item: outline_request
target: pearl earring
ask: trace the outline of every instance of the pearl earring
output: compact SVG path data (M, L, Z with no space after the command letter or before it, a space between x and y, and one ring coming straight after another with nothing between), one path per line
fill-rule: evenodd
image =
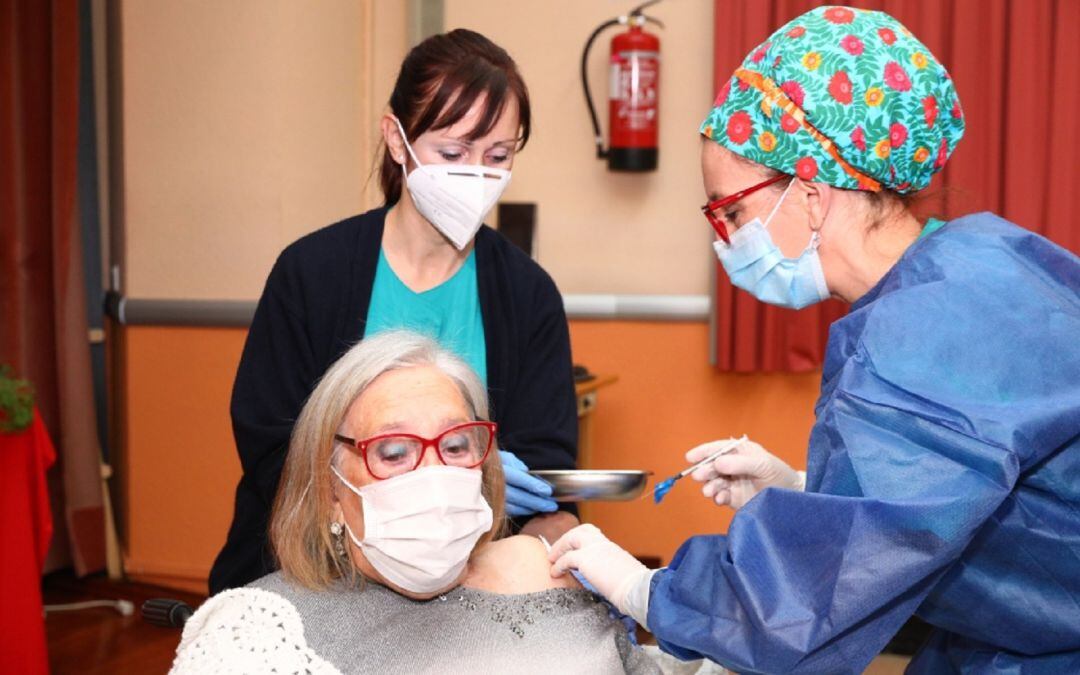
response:
M337 556L342 558L346 557L346 551L344 541L344 526L339 522L331 522L329 526L329 530L334 542L334 549Z

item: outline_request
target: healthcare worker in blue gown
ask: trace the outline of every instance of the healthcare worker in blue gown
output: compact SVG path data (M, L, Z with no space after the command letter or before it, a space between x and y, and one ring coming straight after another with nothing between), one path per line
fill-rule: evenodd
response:
M589 524L570 530L551 549L554 576L575 567L614 604L653 633L663 649L683 659L706 657L738 672L861 672L909 616L917 615L935 629L909 665L909 673L1080 673L1080 259L1034 233L988 213L921 223L906 209L905 196L923 188L946 161L963 133L963 115L948 73L916 38L886 14L823 6L796 18L750 54L723 89L703 126L702 164L710 217L718 229L717 253L733 283L769 303L800 308L831 296L851 302L850 313L831 327L805 478L753 443L697 472L708 497L740 506L726 536L695 536L681 546L668 567L651 571ZM704 459L710 447L691 450L688 460Z

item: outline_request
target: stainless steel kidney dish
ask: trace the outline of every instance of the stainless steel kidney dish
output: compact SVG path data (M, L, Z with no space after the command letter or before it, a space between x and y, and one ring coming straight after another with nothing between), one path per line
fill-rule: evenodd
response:
M556 501L565 502L590 501L625 501L635 499L642 494L646 486L650 472L638 470L536 470L529 473L551 484L553 488L552 498Z

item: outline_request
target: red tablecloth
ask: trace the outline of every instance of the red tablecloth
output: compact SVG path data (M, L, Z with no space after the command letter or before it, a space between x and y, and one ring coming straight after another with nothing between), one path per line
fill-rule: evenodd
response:
M55 460L55 450L36 410L31 426L21 432L13 434L0 433L0 671L16 673L48 673L48 666L41 593L41 573L53 530L45 473Z

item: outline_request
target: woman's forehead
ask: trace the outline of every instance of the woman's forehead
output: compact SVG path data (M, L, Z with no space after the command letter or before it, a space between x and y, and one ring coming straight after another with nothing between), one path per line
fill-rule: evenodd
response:
M390 370L376 378L352 404L347 414L347 420L353 428L353 433L369 433L376 429L399 428L410 433L418 433L417 428L441 425L443 420L467 417L467 407L460 391L451 378L437 368L426 366Z
M516 142L520 124L517 98L508 92L501 111L486 134L472 141L468 140L474 136L478 128L482 124L487 104L487 94L482 94L474 100L465 114L450 126L438 129L430 129L425 133L444 138L463 141L474 142L478 144L504 142ZM447 109L453 105L452 100L447 105Z
M749 162L742 160L729 150L708 139L704 139L701 154L702 172L705 191L710 201L723 198L763 180L764 175L760 168Z

